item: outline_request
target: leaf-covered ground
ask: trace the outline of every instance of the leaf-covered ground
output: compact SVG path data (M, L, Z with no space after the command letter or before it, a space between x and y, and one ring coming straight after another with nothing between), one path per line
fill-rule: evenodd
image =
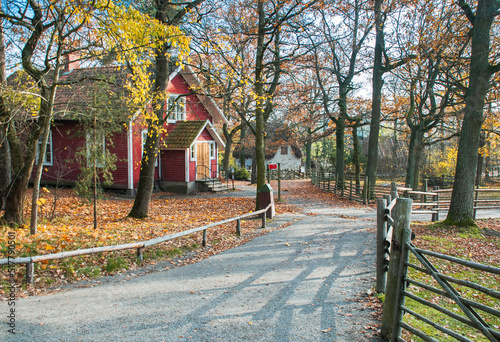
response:
M162 192L154 194L150 205L149 218L139 220L126 217L133 204L133 199L114 194L108 194L98 202L98 229L93 228L93 206L77 197L71 189L43 189L37 236L29 236L29 225L24 225L17 229L0 227L0 247L2 251L2 258L6 258L8 234L15 235L15 257L49 254L86 248L121 244L145 240L190 229L250 212L256 209L254 197L223 197L181 196ZM134 250L88 255L44 262L35 264L35 284L31 285L25 283L24 267L20 266L16 267L15 280L16 284L23 284L18 295L23 296L37 293L64 284L111 274L139 267ZM201 248L202 232L146 249L142 266L155 263L162 260L175 258L175 264L190 263L239 245L262 233L260 218L246 220L242 222L242 237L235 236L235 222L209 229L207 248ZM280 202L275 204L277 213L294 212L297 208L284 202ZM0 295L4 294L9 281L7 272L2 272L0 280L2 287ZM25 215L29 218L30 191L27 195ZM190 258L178 258L184 254L190 254Z

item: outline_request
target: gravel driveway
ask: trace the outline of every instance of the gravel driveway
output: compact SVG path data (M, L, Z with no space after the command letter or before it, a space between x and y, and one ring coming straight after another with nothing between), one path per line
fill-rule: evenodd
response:
M303 214L290 214L278 216L271 226L288 221L294 222L289 226L258 237L246 244L194 264L133 277L117 277L98 286L86 288L75 288L64 292L20 299L16 303L16 335L7 334L7 325L3 324L0 334L0 341L378 341L374 312L366 304L367 292L373 288L375 269L375 212L371 209L333 208L320 203L304 202L305 210ZM5 301L0 306L1 316L6 317L9 309Z

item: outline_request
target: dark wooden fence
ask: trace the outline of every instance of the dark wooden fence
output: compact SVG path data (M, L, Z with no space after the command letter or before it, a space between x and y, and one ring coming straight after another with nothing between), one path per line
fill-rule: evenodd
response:
M412 235L410 225L413 200L409 198L398 198L387 203L385 198L378 201L377 218L377 291L385 292L385 296L381 332L382 338L392 342L405 340L401 332L405 331L425 341L447 340L446 335L460 341L500 341L500 292L498 292L500 268L481 264L434 252L417 248L411 241ZM444 273L452 268L449 264L460 265L462 273L467 275L465 280L449 276ZM470 274L472 270L480 271L475 283ZM451 319L459 323L454 330L449 327ZM409 322L411 317L414 321L413 325ZM429 261L429 257L434 258L434 262ZM438 271L437 263L442 263ZM428 277L424 281L422 275ZM409 337L412 342L414 337ZM425 325L425 329L419 328Z
M374 187L369 187L367 176L362 175L357 183L355 175L345 175L345 180L342 186L338 180L338 176L334 173L326 172L323 170L312 170L311 175L311 183L326 192L331 192L337 194L350 200L356 201L364 204L375 203L378 198L383 198L394 193L396 190L394 182L383 185L377 185ZM402 191L411 190L411 189L399 187L398 190Z

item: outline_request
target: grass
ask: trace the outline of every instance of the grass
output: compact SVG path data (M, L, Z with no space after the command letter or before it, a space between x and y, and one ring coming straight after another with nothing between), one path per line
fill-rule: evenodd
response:
M500 239L483 236L481 227L486 223L478 221L478 226L466 227L451 227L441 223L435 224L419 224L412 227L418 237L413 243L420 248L430 250L483 264L500 267ZM458 279L474 283L495 291L500 291L500 276L495 274L477 270L454 263L433 257L427 257L439 273ZM435 323L459 334L473 341L490 341L480 331L417 301L407 298L405 304L407 308L429 319ZM425 289L412 285L406 291L463 317L467 317L455 302L449 298ZM457 292L464 298L500 311L500 300L484 293L466 286L450 283ZM439 341L455 341L457 340L409 314L405 314L403 321ZM431 286L437 289L442 289L431 276L409 267L408 278ZM495 330L500 331L500 318L480 310L476 309L477 312L486 323ZM403 337L407 340L419 342L424 340L404 330ZM410 253L410 263L421 266L416 257Z

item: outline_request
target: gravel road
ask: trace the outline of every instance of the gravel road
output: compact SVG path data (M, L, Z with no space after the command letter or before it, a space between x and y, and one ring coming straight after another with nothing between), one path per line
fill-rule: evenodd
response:
M16 300L16 335L8 334L6 320L9 310L6 302L0 303L0 311L4 321L0 333L0 341L379 341L375 327L378 323L371 310L364 303L367 291L373 288L375 269L375 213L372 209L334 208L319 203L303 202L304 214L289 214L278 216L270 226L287 221L294 222L289 226L258 237L246 244L194 264L132 277L119 276L94 287L73 289L58 293L20 299Z

